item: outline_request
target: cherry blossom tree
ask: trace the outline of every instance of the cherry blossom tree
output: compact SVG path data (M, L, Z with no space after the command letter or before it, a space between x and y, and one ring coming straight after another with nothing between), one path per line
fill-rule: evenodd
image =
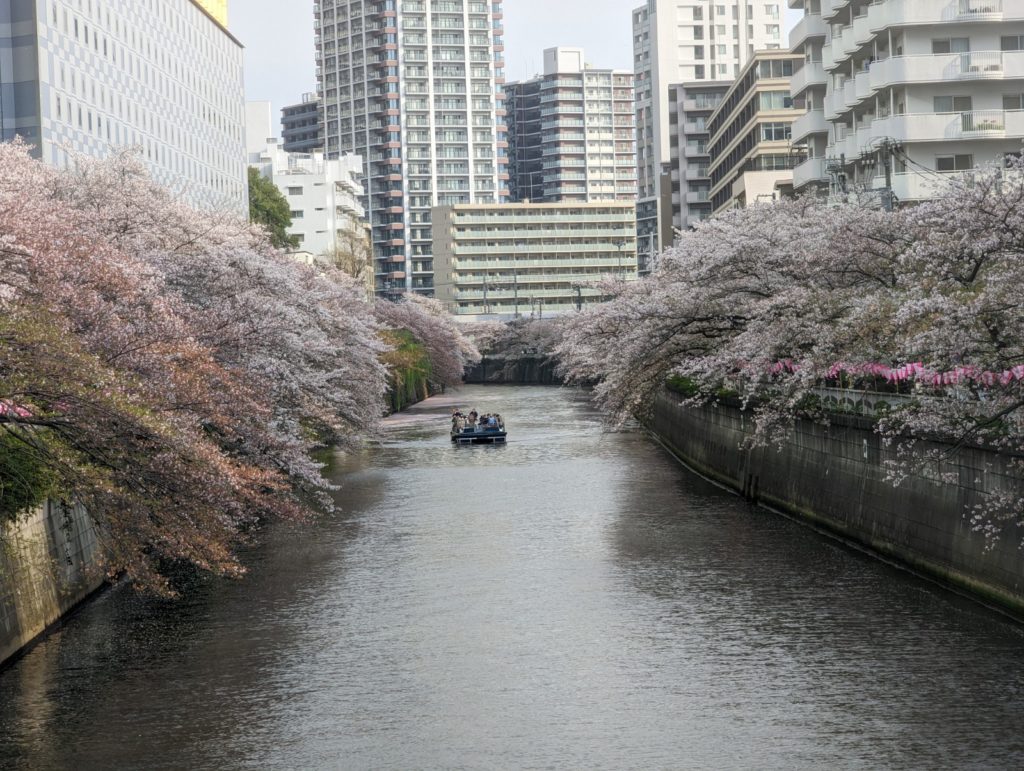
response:
M425 348L429 370L427 377L430 382L442 387L461 384L466 367L480 361L480 353L458 324L445 310L441 303L433 299L411 294L398 302L378 301L373 308L380 323L386 327L395 330L404 330L412 335L415 340Z
M861 386L874 377L904 394L876 427L898 449L901 460L890 469L893 480L942 458L920 450L922 438L945 441L943 456L972 443L1015 457L1024 450L1021 421L1024 392L1024 329L1017 289L1024 277L1024 172L1017 161L1007 169L994 167L938 185L933 201L894 212L803 199L732 211L682 235L647 281L604 288L614 299L571 318L558 353L571 380L597 382L596 395L616 419L643 414L669 379L676 379L696 405L732 393L754 417L754 443L783 442L794 418L830 419L820 397L821 387L838 384ZM997 494L974 515L976 526L996 536L1004 523L1019 521L1024 507L1019 487Z
M237 539L267 517L307 518L310 494L330 489L308 453L314 445L330 441L347 447L376 425L386 385L378 323L351 279L336 271L313 269L288 260L269 246L260 232L227 216L197 212L179 203L150 180L135 157L124 153L106 161L79 160L70 171L54 171L31 159L21 143L0 145L0 431L4 433L3 452L18 448L48 473L48 486L87 508L106 546L107 569L157 591L170 591L160 569L166 561L183 561L225 575L242 571L231 550Z

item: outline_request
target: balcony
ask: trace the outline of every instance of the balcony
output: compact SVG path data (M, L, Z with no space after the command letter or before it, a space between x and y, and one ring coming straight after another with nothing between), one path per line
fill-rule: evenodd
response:
M828 127L823 110L809 110L794 121L792 125L792 142L795 144L805 139L812 134L827 133Z
M884 3L874 3L868 6L868 24L873 33L892 27L946 23L992 22L1024 20L1024 4L1011 0L890 0Z
M901 202L906 202L928 200L941 196L946 182L945 178L953 175L935 173L931 174L910 172L892 174L892 189L897 199ZM884 188L885 184L884 176L878 176L872 180L872 189L878 189Z
M869 18L866 14L854 18L852 28L852 38L857 47L863 46L871 43L874 35L870 28Z
M869 72L864 71L857 74L855 78L855 103L858 103L872 96L875 90L871 87Z
M821 0L821 14L824 19L828 20L836 16L842 8L846 8L849 4L851 0Z
M822 48L822 65L825 70L831 70L835 68L836 64L835 57L833 53L833 44L830 42L824 44Z
M840 34L833 39L833 47L834 51L840 52L844 58L850 56L858 50L859 46L855 40L854 29L852 25L847 25L841 29Z
M1024 52L980 51L965 53L895 57L872 63L869 72L872 89L876 90L897 85L911 83L929 83L980 80L1024 79Z
M791 93L793 97L797 97L809 88L813 86L819 86L824 87L827 82L826 72L821 61L815 62L805 62L802 67L793 74L791 81Z
M798 22L790 33L789 42L790 49L795 53L799 53L799 49L809 39L824 38L826 35L826 26L822 17L818 14L805 14L802 19Z
M825 169L825 158L811 158L798 165L793 170L793 181L794 189L798 190L809 184L815 183L828 182L828 175Z
M898 115L876 120L871 124L871 139L890 137L900 142L919 142L955 140L959 139L1024 138L1024 111L979 110L963 113L943 113Z

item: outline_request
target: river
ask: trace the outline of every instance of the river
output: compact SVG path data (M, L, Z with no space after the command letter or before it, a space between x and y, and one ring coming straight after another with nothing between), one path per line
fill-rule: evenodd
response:
M640 430L606 431L583 395L565 388L468 387L389 420L382 443L333 464L343 510L310 527L273 527L245 556L251 572L243 581L196 581L178 602L151 599L121 588L103 595L0 675L0 767L21 769L588 768L1021 768L1024 756L1024 637L1021 626L728 493L687 472ZM445 417L453 403L504 413L511 435L506 447L452 447Z

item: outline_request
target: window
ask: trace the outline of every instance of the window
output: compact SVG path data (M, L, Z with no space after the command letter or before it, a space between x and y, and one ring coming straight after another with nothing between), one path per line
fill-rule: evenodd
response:
M303 189L300 185L299 187L287 187L287 194L290 196L301 196L303 193Z
M1024 35L1013 35L1011 36L1003 36L1000 38L1001 44L1001 50L1006 51L1015 51L1024 50Z
M948 38L944 39L932 39L932 54L962 53L970 51L970 43L969 38Z
M772 122L774 123L766 123L761 125L761 141L785 141L791 139L791 125L787 123Z
M969 154L958 154L960 155L942 156L936 157L936 171L943 172L966 171L974 168L973 155Z
M304 212L301 210L293 210L289 212L293 220L298 219L302 219L304 216Z
M972 96L934 96L933 101L934 113L968 112L972 110Z
M1019 110L1024 109L1024 99L1021 94L1013 94L1011 95L1003 95L1002 100L1002 106L1004 110Z
M769 37L776 38L780 37L780 25L766 25L766 32Z
M792 76L793 72L793 62L790 60L779 60L769 60L760 62L758 73L760 78L779 78Z
M771 92L764 92L760 93L760 108L764 110L772 110L787 109L792 107L792 100L788 91L775 91Z

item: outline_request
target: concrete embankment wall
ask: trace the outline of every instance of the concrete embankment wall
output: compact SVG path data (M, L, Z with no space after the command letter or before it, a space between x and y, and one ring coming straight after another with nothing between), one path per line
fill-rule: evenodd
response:
M498 356L485 356L479 364L467 369L464 381L469 384L553 385L562 384L562 380L556 373L556 363L545 356L524 355L513 358Z
M0 665L18 653L103 584L103 575L97 568L100 552L93 524L81 507L67 509L51 501L12 523L0 525Z
M737 407L720 405L695 408L684 406L678 396L667 391L656 399L650 428L685 463L752 499L793 515L871 549L949 587L963 591L1024 621L1024 528L1011 526L991 549L982 534L973 531L966 512L994 490L1020 489L1023 481L1009 469L1007 458L981 449L966 448L952 456L932 475L913 475L896 488L886 478L884 462L895 457L895 450L886 446L865 418L837 416L830 427L798 420L781 451L773 447L739 449L751 430L751 416ZM956 475L957 483L942 481L948 472Z

